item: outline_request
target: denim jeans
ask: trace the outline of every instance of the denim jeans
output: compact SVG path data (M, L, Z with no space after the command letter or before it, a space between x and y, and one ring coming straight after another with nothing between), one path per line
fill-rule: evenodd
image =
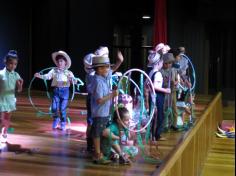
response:
M66 114L66 110L68 105L69 95L69 87L55 87L53 91L52 104L51 108L53 115L54 113L53 118L55 119L60 117L60 121L62 122L66 122L67 115Z

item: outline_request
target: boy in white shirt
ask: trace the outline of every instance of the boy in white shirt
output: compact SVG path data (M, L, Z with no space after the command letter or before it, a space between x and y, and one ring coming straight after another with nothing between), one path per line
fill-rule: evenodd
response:
M59 123L60 123L61 128L62 132L66 130L66 121L67 117L66 110L68 105L69 95L69 89L70 85L72 82L76 82L74 78L74 76L72 72L68 70L70 68L71 64L71 60L69 56L64 51L60 51L52 53L52 57L53 61L57 67L51 69L48 73L44 75L39 75L41 74L36 72L34 76L41 79L50 80L52 79L52 84L50 85L54 88L53 91L52 101L51 108L51 112L52 110L54 121L53 119L52 129L56 129ZM59 109L59 114L58 112Z

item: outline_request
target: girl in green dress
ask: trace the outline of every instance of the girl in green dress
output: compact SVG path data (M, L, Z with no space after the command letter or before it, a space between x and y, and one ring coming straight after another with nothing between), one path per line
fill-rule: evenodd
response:
M6 143L7 141L7 132L10 125L11 112L16 110L16 102L15 91L20 92L22 91L23 80L17 72L15 72L18 62L18 58L17 51L11 50L7 53L7 54L4 59L5 67L4 69L0 70L0 126L1 130L0 135L1 133L0 139L0 143Z

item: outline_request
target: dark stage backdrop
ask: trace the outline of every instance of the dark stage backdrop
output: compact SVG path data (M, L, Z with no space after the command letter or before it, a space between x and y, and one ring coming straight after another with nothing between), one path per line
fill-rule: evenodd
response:
M111 46L112 42L113 26L111 19L109 6L110 7L109 0L98 1L88 0L84 1L70 0L63 0L59 1L55 0L51 0L44 3L38 1L38 4L34 4L32 16L32 50L33 66L32 71L34 72L47 67L54 66L51 59L51 52L58 50L63 50L68 53L72 60L72 65L71 69L74 73L77 76L84 80L85 73L83 69L83 57L90 52L93 52L101 45Z
M29 56L30 48L29 42L30 38L30 27L29 23L30 17L30 4L26 3L23 2L25 1L18 1L14 0L4 1L1 0L0 3L0 69L4 68L3 59L6 54L10 49L14 49L18 51L19 59L20 57L19 64L17 70L25 80L29 80L29 72L30 64L29 60L30 60Z
M191 57L196 70L197 80L196 90L200 93L214 93L222 90L224 99L229 99L234 100L235 94L235 43L233 40L235 37L235 13L235 1L231 0L228 0L224 2L218 0L214 1L208 0L201 0L195 1L181 0L177 1L173 0L168 0L167 8L168 16L167 15L168 43L173 47L177 47L181 45L186 47L187 54Z
M109 0L98 1L88 0L84 1L70 0L37 0L33 3L25 0L20 1L14 0L10 0L8 1L0 1L0 55L1 61L0 67L3 68L4 66L2 61L4 56L9 49L15 49L18 51L20 59L19 65L17 69L25 80L25 87L27 87L34 73L43 69L54 66L51 57L51 53L58 50L63 50L68 53L72 60L72 65L71 69L77 77L78 76L84 80L85 73L83 69L83 58L87 53L92 52L101 45L112 46L113 28L113 24Z
M122 26L127 25L127 31L130 35L130 44L131 56L129 61L132 67L143 68L145 63L140 48L142 44L142 29L145 24L139 20L141 17L144 8L153 9L152 14L159 14L154 12L154 1L163 3L166 2L167 24L167 42L171 47L186 46L187 54L191 57L196 69L197 79L197 93L204 93L222 91L224 96L228 98L234 99L235 90L235 43L233 40L235 37L235 4L234 0L228 0L224 2L217 0L197 0L193 1L185 0L144 0L135 2L133 1L118 0L112 5L110 0L95 1L93 0L35 0L33 3L27 0L0 0L0 68L4 67L2 59L9 49L14 49L18 50L20 60L19 65L17 70L25 80L25 87L27 87L34 73L48 67L54 66L51 57L51 53L57 50L65 50L71 57L73 63L71 69L75 74L84 80L84 73L82 60L86 53L92 52L100 45L105 45L109 46L112 54L113 34L114 26L118 23ZM146 7L150 2L151 6Z

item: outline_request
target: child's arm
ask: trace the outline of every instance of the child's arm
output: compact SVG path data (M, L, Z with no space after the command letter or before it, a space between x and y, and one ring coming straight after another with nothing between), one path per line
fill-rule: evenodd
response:
M97 104L103 104L107 101L117 96L118 96L119 92L118 94L118 90L113 90L112 93L110 93L107 95L101 98L99 98L96 100Z
M115 134L111 132L109 128L106 128L103 132L103 136L107 138L110 138L110 136L112 140L120 140L120 137L115 135L113 135Z
M17 92L21 92L23 87L23 79L18 79L16 82Z
M53 76L54 69L50 70L47 74L42 75L39 73L35 73L34 76L35 77L42 79L51 80Z
M168 94L171 93L171 89L169 88L162 88L162 76L160 72L158 72L155 74L154 81L154 89L161 92Z
M68 77L69 81L73 84L76 84L78 82L75 78L73 73L70 71L68 75Z
M121 51L118 51L117 54L117 60L115 65L114 66L113 65L111 69L113 73L114 72L120 67L120 66L124 59L122 54Z

